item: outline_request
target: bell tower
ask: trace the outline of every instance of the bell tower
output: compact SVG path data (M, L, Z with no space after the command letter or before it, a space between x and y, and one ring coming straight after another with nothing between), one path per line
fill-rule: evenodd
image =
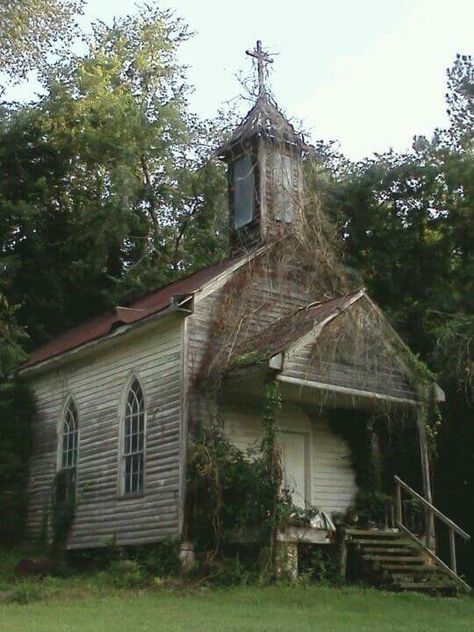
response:
M255 104L229 139L218 151L218 155L228 163L229 224L231 253L246 251L283 235L291 230L298 230L301 220L303 188L302 157L307 148L302 138L279 110L265 88L265 66L273 61L262 49L260 40L254 50L245 52L257 60L259 93Z

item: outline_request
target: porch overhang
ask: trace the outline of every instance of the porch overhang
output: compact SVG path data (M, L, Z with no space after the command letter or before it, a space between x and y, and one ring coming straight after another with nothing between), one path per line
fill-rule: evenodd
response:
M421 405L420 401L404 397L398 397L381 392L377 392L295 377L286 374L280 369L276 367L272 358L268 364L238 369L227 375L221 394L224 400L243 403L243 394L245 403L249 405L262 405L265 400L266 386L269 382L276 379L279 385L283 400L298 405L308 405L320 408L340 408L366 410L384 409L390 411L417 411Z
M332 408L340 407L345 408L372 409L383 406L389 408L405 408L414 409L420 405L419 401L403 397L398 397L380 392L376 392L309 380L278 373L275 378L280 384L282 394L285 400L301 403L325 405Z

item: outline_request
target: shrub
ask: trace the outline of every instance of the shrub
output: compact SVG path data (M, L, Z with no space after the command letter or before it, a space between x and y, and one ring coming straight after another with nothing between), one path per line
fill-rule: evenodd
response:
M39 583L31 581L22 581L6 593L5 598L5 603L15 603L23 605L26 604L41 600L44 597L44 593L43 589Z
M118 560L110 563L108 574L114 586L118 588L137 588L145 586L149 581L149 577L140 565L136 560Z

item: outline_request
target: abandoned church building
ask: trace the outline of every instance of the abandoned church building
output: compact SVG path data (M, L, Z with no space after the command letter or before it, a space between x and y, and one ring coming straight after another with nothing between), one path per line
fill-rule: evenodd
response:
M352 286L324 237L325 226L317 203L308 199L304 178L308 147L274 103L263 85L264 55L258 45L256 52L260 73L260 91L255 104L217 154L228 164L229 257L68 331L34 351L21 370L34 392L37 409L29 489L29 534L38 536L55 501L55 479L63 473L63 500L74 488L74 516L66 541L70 549L101 547L113 542L119 546L152 544L168 538L192 541L193 530L187 504L189 455L202 427L218 424L227 440L243 452L260 441L269 383L277 386L281 402L276 413L276 443L280 451L284 485L296 508L315 507L320 511L318 520L278 530L278 542L295 547L301 542L325 545L332 541L336 525L347 523L346 541L364 557L376 560L371 568L393 582L427 582L430 568L456 580L455 549L449 564L443 565L434 551L432 522L447 519L431 505L429 446L424 401L427 390L435 400L444 395L427 377L379 308L362 288ZM373 490L357 473L357 433L367 436L367 456L388 463L392 458L391 450L404 450L403 442L388 442L384 427L408 426L407 436L415 445L418 479L409 481L415 492L402 480L403 472L393 470L389 483L396 492L392 511L381 517L377 530L350 521L363 485L366 499ZM405 501L416 499L426 517L423 534L405 519ZM449 521L452 537L468 537L461 529ZM398 549L404 555L399 562L393 557Z

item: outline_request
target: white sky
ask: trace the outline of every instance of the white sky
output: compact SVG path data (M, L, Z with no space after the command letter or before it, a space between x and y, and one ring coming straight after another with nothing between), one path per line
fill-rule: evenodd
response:
M243 92L235 76L240 71L248 71L251 61L243 52L261 38L265 49L278 53L272 67L271 85L279 103L288 114L301 120L312 138L338 139L343 152L355 159L393 147L398 150L409 148L414 133L430 135L434 128L445 124L446 69L452 62L457 52L469 54L474 50L474 0L290 0L162 0L161 7L174 9L197 34L182 47L181 60L189 66L188 76L195 89L191 102L193 109L203 116L214 116L222 103ZM112 16L134 11L135 0L88 0L86 19L110 20ZM31 87L14 90L17 95L31 94Z

